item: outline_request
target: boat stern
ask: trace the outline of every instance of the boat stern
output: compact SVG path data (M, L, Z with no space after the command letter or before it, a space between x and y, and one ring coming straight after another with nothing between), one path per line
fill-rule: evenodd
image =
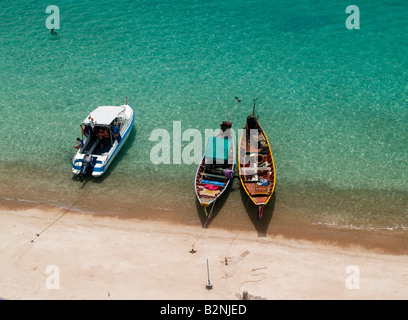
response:
M258 220L261 220L263 215L264 208L266 204L261 204L259 205L258 206Z
M75 175L84 176L87 174L91 173L93 174L95 167L98 162L97 156L96 156L89 154L81 154L79 153L74 157L71 172Z
M200 202L200 205L203 207L206 218L208 216L207 207L209 207L209 203L207 202Z
M71 170L72 174L77 175L79 175L81 171L83 155L82 155L79 153L77 153L74 157L72 161L72 166Z

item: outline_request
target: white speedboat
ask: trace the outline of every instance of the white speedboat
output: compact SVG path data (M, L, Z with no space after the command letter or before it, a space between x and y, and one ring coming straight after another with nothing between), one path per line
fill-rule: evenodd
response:
M120 106L101 106L92 111L81 124L82 132L82 138L77 147L78 150L73 159L72 166L72 173L79 176L81 181L86 174L90 174L95 177L103 175L128 138L130 132L134 121L134 111L128 104Z

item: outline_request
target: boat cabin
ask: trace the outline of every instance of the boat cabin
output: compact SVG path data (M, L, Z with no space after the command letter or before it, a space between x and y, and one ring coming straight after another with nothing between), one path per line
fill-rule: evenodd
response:
M88 117L82 122L81 127L83 136L86 136L83 147L79 151L83 154L101 155L104 153L109 152L115 141L121 142L120 128L126 119L124 115L125 108L118 110L118 107L102 106L104 107L99 107L90 113Z
M219 137L209 137L207 145L205 152L205 165L218 164L224 167L228 166L228 162L231 148L232 144L232 140L227 137L229 136L223 136Z

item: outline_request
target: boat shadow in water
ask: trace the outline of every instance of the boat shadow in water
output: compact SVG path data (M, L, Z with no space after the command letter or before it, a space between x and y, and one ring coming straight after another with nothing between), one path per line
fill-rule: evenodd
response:
M94 179L94 182L99 183L101 183L105 181L105 179L109 177L109 176L120 163L124 156L126 155L136 139L137 131L134 125L132 127L129 133L129 136L125 143L119 152L113 160L113 161L109 166L105 173L100 177Z
M195 204L196 202L197 213L203 228L207 228L209 227L211 223L222 209L226 202L231 191L231 187L232 183L230 183L225 191L215 202L214 207L213 204L212 204L207 207L208 216L205 216L204 209L200 204L197 198L196 199Z
M276 193L275 191L267 204L264 208L262 218L258 221L258 208L251 200L246 193L244 189L240 183L240 190L241 198L248 216L251 222L254 226L258 234L258 237L266 237L268 228L272 219L274 211L276 198Z

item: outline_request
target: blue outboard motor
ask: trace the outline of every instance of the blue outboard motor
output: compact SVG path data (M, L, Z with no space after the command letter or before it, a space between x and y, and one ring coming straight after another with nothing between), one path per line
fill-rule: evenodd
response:
M83 181L83 178L86 174L91 173L92 173L94 165L95 165L96 161L96 157L94 157L91 155L88 154L84 156L82 160L81 170L79 176L81 181Z
M82 161L81 172L84 175L88 173L88 172L92 172L93 166L93 161L94 157L92 155L86 154L88 155L85 155Z

